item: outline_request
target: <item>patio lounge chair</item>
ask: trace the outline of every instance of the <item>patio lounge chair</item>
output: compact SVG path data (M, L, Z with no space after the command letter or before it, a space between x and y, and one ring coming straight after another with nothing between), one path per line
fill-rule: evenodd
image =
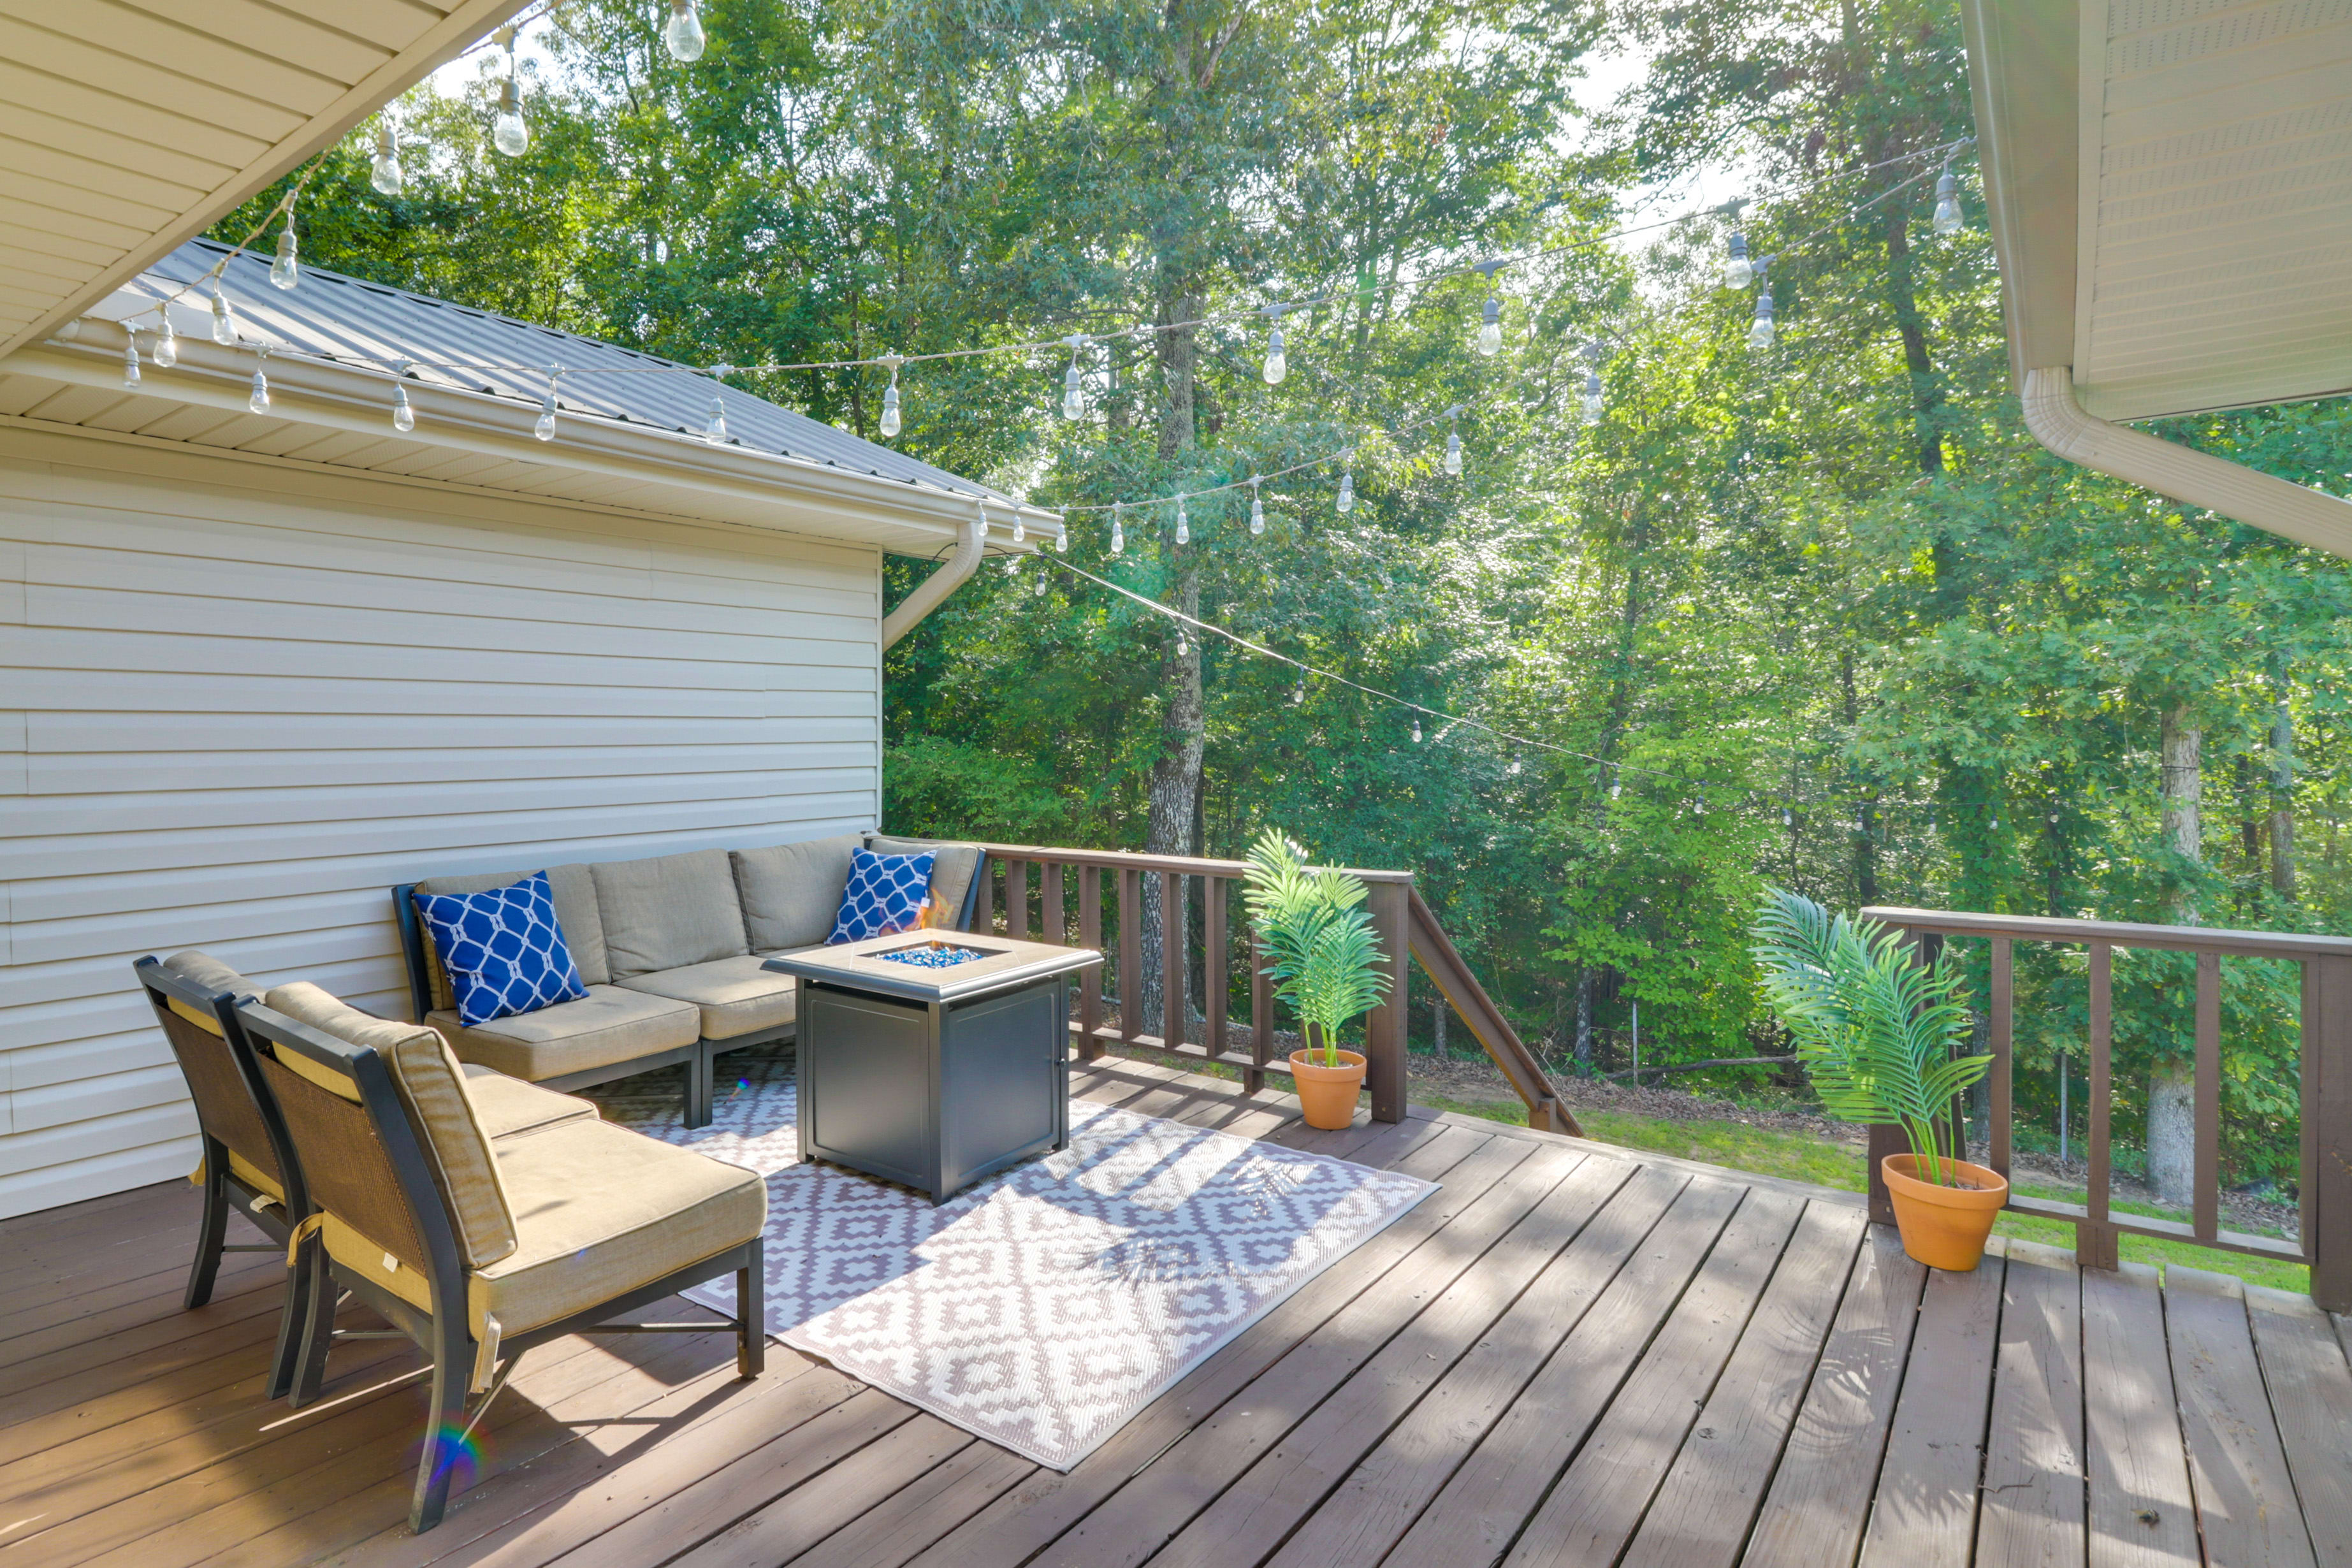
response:
M766 1189L757 1174L584 1116L553 1121L492 1138L481 1110L488 1079L467 1076L434 1029L362 1014L314 986L296 983L237 1003L228 1020L245 1040L304 1170L311 1209L291 1233L310 1282L291 1399L299 1406L318 1394L331 1342L337 1282L431 1354L434 1376L409 1522L420 1533L440 1521L463 1445L525 1350L577 1332L709 1331L717 1323L619 1324L611 1321L695 1284L734 1273L739 1374L755 1378L764 1366L761 1246Z

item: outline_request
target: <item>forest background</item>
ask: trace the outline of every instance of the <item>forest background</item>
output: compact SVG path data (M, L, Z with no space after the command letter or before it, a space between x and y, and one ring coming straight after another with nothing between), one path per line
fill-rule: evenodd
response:
M489 148L501 57L488 50L394 107L407 184L392 199L368 188L373 124L327 157L299 209L305 261L705 364L856 358L1108 331L1329 297L1284 318L1289 374L1266 384L1263 320L1129 338L1078 353L1087 413L1060 417L1066 351L958 359L904 369L905 450L1057 507L1129 502L1115 558L1106 513L1074 511L1071 563L1354 680L1543 744L1516 744L1378 700L1196 636L1047 564L985 568L887 659L886 823L896 831L1233 856L1272 823L1333 863L1411 868L1475 969L1563 1072L1618 1064L1636 1003L1650 1061L1773 1053L1745 933L1768 882L1848 909L1874 902L2326 931L2352 930L2344 826L2352 567L2056 460L2027 436L2008 378L1995 266L1965 144L1954 158L1967 227L1932 234L1935 175L1972 123L1956 6L1916 0L711 0L701 61L668 58L655 0L572 0L532 31L520 76L532 145L515 159ZM2236 959L2224 963L2228 1163L2233 1181L2293 1177L2294 976ZM2189 975L2163 957L2117 957L2118 1137L2185 1105ZM2158 433L2323 489L2352 486L2343 402L2168 421ZM2019 1117L2046 1128L2085 1012L2079 955L2037 949L2020 956ZM887 373L870 368L735 378L748 389L875 439ZM1246 530L1247 490L1191 501L1187 545L1157 498L1352 447L1353 510L1338 510L1336 463L1266 485L1263 537ZM1755 175L1747 212L1679 221L1664 183L1734 160ZM1775 346L1747 345L1755 291L1721 285L1731 228L1772 261ZM1485 279L1416 281L1486 258L1538 252L1495 275L1504 346L1477 352ZM1586 101L1583 64L1605 48L1640 52L1650 69L1620 100ZM242 238L280 190L218 226ZM1590 343L1604 409L1582 420ZM894 596L931 568L893 560Z

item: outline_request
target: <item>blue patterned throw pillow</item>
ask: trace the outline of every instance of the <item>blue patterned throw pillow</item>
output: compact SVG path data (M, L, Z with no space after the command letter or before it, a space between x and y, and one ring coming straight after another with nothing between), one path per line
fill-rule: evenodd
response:
M923 903L928 896L935 852L904 855L880 854L862 847L853 851L849 874L835 927L826 944L838 944L917 928Z
M471 894L414 895L418 913L427 925L456 998L461 1022L468 1027L586 996L587 993L556 917L546 873L541 871L514 884Z

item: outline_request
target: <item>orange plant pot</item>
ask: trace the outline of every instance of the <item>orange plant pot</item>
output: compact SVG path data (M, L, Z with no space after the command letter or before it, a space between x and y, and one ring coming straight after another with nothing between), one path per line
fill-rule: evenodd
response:
M1311 1058L1322 1053L1293 1052L1289 1058L1297 1093L1301 1100L1304 1119L1309 1126L1320 1130L1343 1130L1351 1127L1366 1070L1365 1056L1343 1049L1336 1052L1339 1066L1325 1067Z
M1949 1158L1942 1163L1945 1173L1965 1185L1947 1186L1922 1180L1914 1173L1919 1158L1910 1153L1886 1155L1881 1164L1906 1254L1927 1266L1954 1272L1971 1271L1979 1265L1993 1225L2008 1196L2008 1183L1990 1168Z

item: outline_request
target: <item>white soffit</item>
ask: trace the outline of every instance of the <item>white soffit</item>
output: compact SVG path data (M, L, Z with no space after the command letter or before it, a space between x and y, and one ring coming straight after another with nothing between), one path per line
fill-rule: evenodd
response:
M320 150L521 8L525 0L310 0L295 6L251 0L0 0L0 354L45 336Z
M2295 400L2352 389L2352 0L1969 0L1967 8L1987 193L2005 280L2015 371L2070 364L2082 407L2110 422Z

